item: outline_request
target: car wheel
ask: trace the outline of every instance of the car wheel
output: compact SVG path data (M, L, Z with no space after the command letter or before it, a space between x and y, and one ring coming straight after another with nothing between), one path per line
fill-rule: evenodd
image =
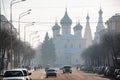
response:
M65 73L63 70L63 75Z
M57 77L57 75L54 76Z

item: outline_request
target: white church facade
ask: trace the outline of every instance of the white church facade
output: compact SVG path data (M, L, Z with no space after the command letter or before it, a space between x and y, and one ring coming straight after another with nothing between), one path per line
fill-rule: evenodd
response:
M53 33L53 41L55 45L55 50L57 59L55 64L58 65L76 65L81 63L81 59L80 56L81 52L85 49L86 45L86 43L85 39L82 38L82 27L79 22L74 26L73 31L74 29L74 34L71 34L71 29L72 21L68 15L67 10L66 11L63 17L60 22L61 26L60 27L56 21L55 25L52 27ZM61 29L61 33L60 35L60 31Z

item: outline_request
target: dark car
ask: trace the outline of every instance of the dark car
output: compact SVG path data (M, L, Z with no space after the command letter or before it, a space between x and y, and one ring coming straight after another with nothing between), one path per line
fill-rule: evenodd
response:
M115 78L119 75L120 71L120 69L115 69L114 73L113 74L114 78Z
M114 75L115 68L111 66L107 67L106 67L104 71L104 76L106 76L113 77Z
M57 74L55 69L49 69L47 70L46 71L46 78L50 77L48 76L53 76L57 77Z
M64 66L63 69L63 73L72 73L71 66Z

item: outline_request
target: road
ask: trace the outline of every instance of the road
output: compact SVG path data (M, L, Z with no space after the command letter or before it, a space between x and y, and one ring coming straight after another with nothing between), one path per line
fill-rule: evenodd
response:
M87 73L81 71L73 70L72 74L68 73L63 74L62 71L58 70L57 71L57 77L50 77L46 78L45 73L45 71L43 70L39 70L35 71L32 71L32 75L31 76L32 80L111 80L107 78L105 78L102 76L97 74Z

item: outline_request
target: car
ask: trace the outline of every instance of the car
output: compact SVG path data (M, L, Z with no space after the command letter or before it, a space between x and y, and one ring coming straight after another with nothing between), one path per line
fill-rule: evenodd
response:
M104 76L108 76L109 78L109 76L112 77L114 76L115 67L111 66L107 66L104 71Z
M63 70L63 67L62 67L60 68L59 69L59 70Z
M27 68L17 68L14 70L22 70L24 74L25 77L26 75L27 80L31 80L30 75L33 74L29 72Z
M63 69L63 73L72 73L72 71L71 66L64 66Z
M48 76L53 76L57 77L57 74L55 69L49 69L47 70L46 71L46 78L50 77Z
M29 75L25 69L12 69L10 70L6 70L3 76L3 80L30 80L32 79L28 76L32 74L30 72Z
M113 74L114 78L117 78L120 72L120 69L115 69L114 73ZM119 77L120 77L120 76L119 75Z

